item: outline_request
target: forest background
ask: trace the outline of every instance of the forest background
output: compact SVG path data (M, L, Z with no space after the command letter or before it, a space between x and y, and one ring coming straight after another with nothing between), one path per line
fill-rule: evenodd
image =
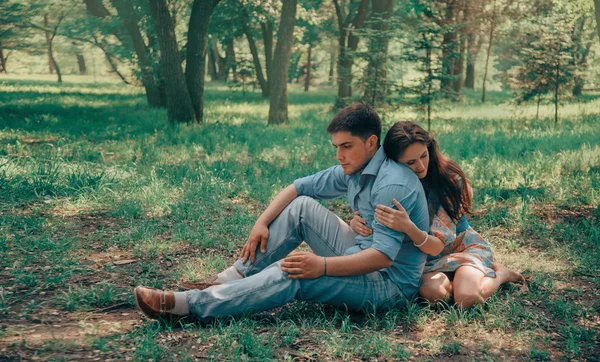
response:
M0 13L0 359L19 359L288 360L466 359L593 360L600 358L599 326L600 166L600 0L518 2L510 0L285 0L69 0L29 1L1 0ZM203 325L148 322L135 312L131 289L140 284L174 289L181 280L198 281L233 262L255 219L276 193L295 179L336 164L325 128L337 109L355 100L373 104L384 118L384 131L397 120L417 120L439 139L443 151L458 162L472 181L475 199L471 223L493 245L497 259L528 277L528 291L509 285L483 305L465 311L451 306L430 306L417 301L406 310L360 314L300 302L271 312ZM347 221L352 216L345 200L324 203Z

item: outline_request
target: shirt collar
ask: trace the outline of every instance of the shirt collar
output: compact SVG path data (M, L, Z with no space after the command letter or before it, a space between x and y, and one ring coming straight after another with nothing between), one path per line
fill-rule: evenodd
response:
M386 157L383 147L379 147L378 151L377 151L373 157L369 162L362 172L362 175L371 175L376 176L378 173L383 162L385 161Z

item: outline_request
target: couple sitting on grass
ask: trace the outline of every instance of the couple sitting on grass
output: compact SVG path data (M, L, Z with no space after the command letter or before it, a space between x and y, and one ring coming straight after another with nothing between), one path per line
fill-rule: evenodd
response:
M137 304L144 313L153 318L177 318L190 315L201 321L263 311L282 306L294 300L325 303L355 311L374 308L378 311L401 308L418 295L431 302L453 300L458 307L467 307L484 302L505 282L524 282L523 277L494 261L490 245L470 227L465 215L471 211L471 189L464 173L455 162L439 153L436 140L414 122L398 122L389 130L380 148L381 121L375 109L363 104L353 104L339 111L327 128L337 152L339 164L310 176L298 179L279 193L257 220L236 264L185 292L170 292L139 286L134 291ZM349 225L315 200L338 198L346 195L355 216ZM304 240L310 247L313 253L301 252L291 254Z

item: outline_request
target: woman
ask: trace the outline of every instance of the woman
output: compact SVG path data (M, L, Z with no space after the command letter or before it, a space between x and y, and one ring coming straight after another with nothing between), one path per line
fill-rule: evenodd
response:
M524 282L524 277L494 261L490 245L477 233L469 225L465 215L470 213L471 205L471 189L464 173L456 163L439 152L437 141L422 128L413 122L397 122L388 132L384 141L384 149L388 157L406 165L414 171L421 180L428 199L430 218L430 230L429 234L418 229L412 222L405 211L397 200L393 201L398 210L382 205L377 205L376 218L382 224L397 231L406 233L421 250L429 255L424 272L420 295L431 302L446 300L452 297L458 306L470 307L476 303L482 303L498 290L500 285L507 282ZM357 212L350 225L354 231L364 236L369 236L372 232Z

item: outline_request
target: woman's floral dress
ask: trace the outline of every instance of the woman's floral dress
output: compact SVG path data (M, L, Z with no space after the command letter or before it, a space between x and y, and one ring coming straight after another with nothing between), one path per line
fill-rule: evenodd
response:
M448 215L443 208L432 201L432 196L429 200L430 230L430 235L434 235L445 243L445 247L439 255L435 256L429 255L425 266L424 273L439 272L455 272L460 266L471 266L481 271L488 277L495 277L495 271L490 268L494 261L491 247L480 234L475 231L470 226L465 216L461 216L458 222L454 222Z

